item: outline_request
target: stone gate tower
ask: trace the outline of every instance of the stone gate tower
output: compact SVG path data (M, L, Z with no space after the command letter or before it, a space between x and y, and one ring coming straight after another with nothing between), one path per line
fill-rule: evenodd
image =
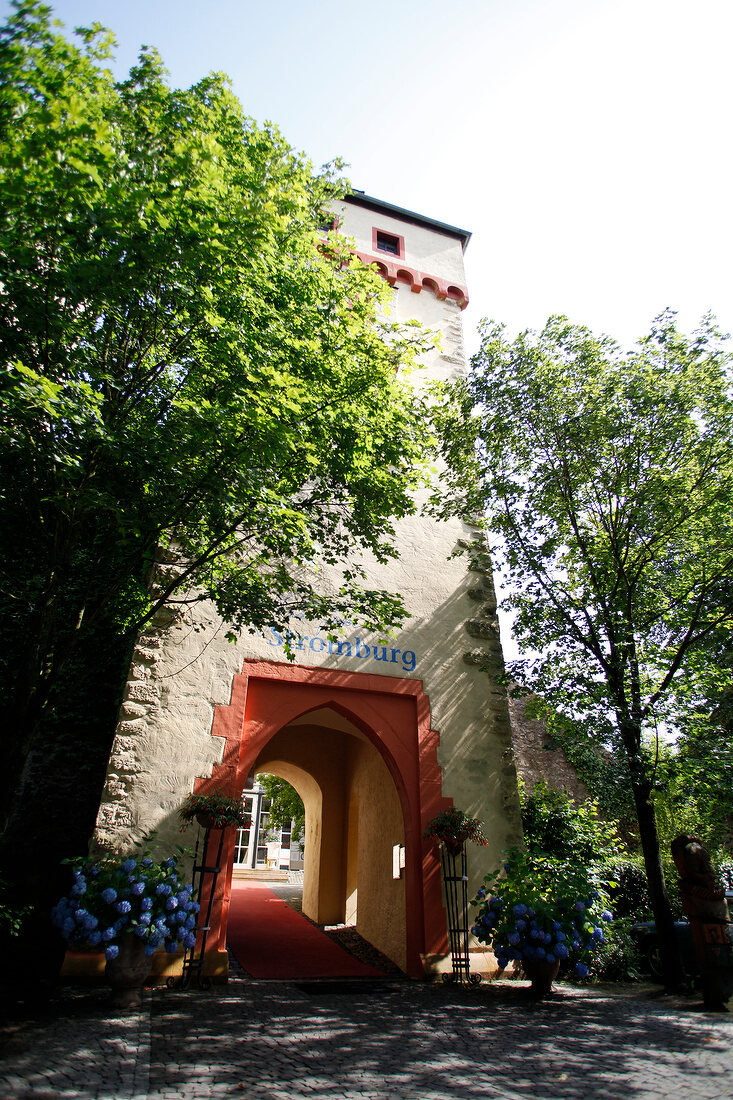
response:
M98 843L119 850L154 828L161 843L179 843L177 810L189 792L217 786L237 795L253 771L279 774L296 788L306 804L304 912L318 923L356 922L357 931L414 977L422 975L448 949L437 852L421 838L426 822L451 804L483 820L490 847L470 851L471 890L507 846L518 841L520 822L506 695L496 678L502 667L494 590L487 554L453 556L458 547L472 544L480 532L458 519L441 524L418 513L397 525L399 558L386 565L371 563L369 583L401 594L410 616L388 646L348 622L335 642L305 623L297 623L296 661L287 661L283 636L273 629L256 636L245 634L232 646L213 605L198 605L183 618L159 619L140 637L130 673L97 824ZM423 362L427 378L448 379L465 370L461 313L467 302L463 256L469 233L355 192L338 206L341 227L364 262L374 264L393 289L393 314L398 321L415 318L441 336ZM228 870L215 903L209 972L226 973L225 941L234 843L231 839ZM325 592L333 580L324 569Z

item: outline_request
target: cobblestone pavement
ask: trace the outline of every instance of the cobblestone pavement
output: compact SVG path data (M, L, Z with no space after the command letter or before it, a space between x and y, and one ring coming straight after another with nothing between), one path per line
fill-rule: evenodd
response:
M68 991L47 1018L14 1023L7 1031L0 1100L79 1098L86 1100L182 1100L235 1097L247 1100L450 1100L481 1096L498 1100L586 1100L656 1100L680 1094L687 1100L730 1100L733 1096L733 1016L702 1012L695 1003L638 992L630 994L560 986L557 996L539 1004L524 1000L519 984L502 982L473 989L385 982L335 984L330 991L307 983L254 982L240 978L221 991L179 993L165 989L153 991L141 1009L122 1016L107 1016L103 991Z

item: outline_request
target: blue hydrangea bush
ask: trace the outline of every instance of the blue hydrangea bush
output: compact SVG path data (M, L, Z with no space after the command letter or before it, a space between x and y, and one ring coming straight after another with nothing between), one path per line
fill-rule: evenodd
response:
M174 856L157 862L147 853L137 858L72 861L73 885L69 894L61 899L52 910L53 922L71 946L104 949L107 960L117 958L121 936L132 933L143 941L145 954L150 955L163 946L168 952L195 947L199 903L193 898L193 887L183 882Z
M481 942L491 945L500 968L504 969L510 961L517 963L542 961L573 966L577 977L587 977L589 973L588 961L605 940L604 925L612 919L607 896L591 867L586 868L573 862L527 852L514 848L506 854L506 862L502 868L488 875L472 903L478 910L472 933Z

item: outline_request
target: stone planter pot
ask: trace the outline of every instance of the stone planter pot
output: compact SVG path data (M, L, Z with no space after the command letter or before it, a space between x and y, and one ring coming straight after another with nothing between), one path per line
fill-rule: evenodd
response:
M522 967L526 976L530 980L531 984L528 994L534 999L541 999L551 993L553 981L557 978L560 967L559 959L551 964L543 960L522 960Z
M116 959L108 960L105 967L105 979L112 989L111 1005L120 1008L137 1008L142 1002L142 992L145 981L151 970L151 958L144 954L144 941L135 935L127 933L122 936L119 943L119 953Z

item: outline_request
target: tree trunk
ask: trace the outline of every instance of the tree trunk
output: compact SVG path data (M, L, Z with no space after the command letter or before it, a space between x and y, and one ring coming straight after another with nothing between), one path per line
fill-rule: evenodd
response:
M661 966L665 988L670 991L679 989L685 982L685 970L676 936L674 921L667 894L654 809L650 796L649 784L632 783L650 900L656 926L657 939L659 944Z

